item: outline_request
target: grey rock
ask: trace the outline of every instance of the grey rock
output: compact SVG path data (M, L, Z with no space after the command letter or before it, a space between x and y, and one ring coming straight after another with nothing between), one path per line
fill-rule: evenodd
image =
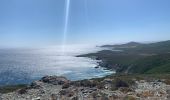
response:
M49 83L55 85L62 85L69 82L70 81L65 78L66 77L59 76L46 76L44 77L40 80L46 83Z

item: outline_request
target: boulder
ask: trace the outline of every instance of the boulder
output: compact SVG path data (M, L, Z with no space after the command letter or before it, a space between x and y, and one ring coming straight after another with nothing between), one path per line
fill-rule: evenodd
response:
M98 66L94 67L97 69L100 67Z
M68 83L64 83L62 87L62 89L66 89L70 87L70 84Z
M26 94L27 92L27 88L22 88L24 89L20 89L19 88L18 93L22 95L22 94Z
M40 81L35 81L31 83L30 87L35 89L39 89L42 85L43 83Z
M71 99L72 100L79 100L78 96L76 96Z
M69 83L71 81L67 80L67 78L60 76L46 76L42 78L41 81L45 83L49 83L55 85L62 85L66 83Z

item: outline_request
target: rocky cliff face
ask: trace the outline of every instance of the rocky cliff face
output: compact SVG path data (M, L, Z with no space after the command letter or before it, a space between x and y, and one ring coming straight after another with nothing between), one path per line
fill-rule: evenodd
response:
M130 85L124 81L120 80L117 80L113 78L105 78L98 80L97 81L93 79L73 82L68 80L64 77L52 76L46 76L39 80L34 82L25 88L23 88L14 92L9 93L0 95L1 99L0 100L134 100L138 99L147 100L166 100L170 99L169 96L170 92L170 86L159 80L160 81L149 82L145 80L138 80L133 79L133 85Z

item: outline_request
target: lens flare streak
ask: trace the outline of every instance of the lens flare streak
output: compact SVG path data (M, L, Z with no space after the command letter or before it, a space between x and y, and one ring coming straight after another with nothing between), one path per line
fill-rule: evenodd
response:
M66 5L65 12L65 16L64 29L63 37L62 46L62 50L64 54L65 50L65 49L67 37L67 34L68 30L67 32L68 28L68 24L69 16L70 4L70 0L66 0Z

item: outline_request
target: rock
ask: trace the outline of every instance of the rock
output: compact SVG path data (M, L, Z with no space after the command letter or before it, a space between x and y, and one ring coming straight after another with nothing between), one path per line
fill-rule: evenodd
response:
M45 94L45 91L42 89L39 90L40 94Z
M128 83L126 83L126 82L121 80L117 80L115 85L117 88L124 87L129 87Z
M36 97L38 98L34 98L31 100L41 100L40 97Z
M65 89L70 87L70 84L68 83L64 83L62 87L62 89Z
M100 60L100 58L98 57L96 57L96 60Z
M51 96L51 100L58 100L58 95L56 94L52 94Z
M170 99L170 89L169 89L165 92L167 92L167 98Z
M133 89L126 87L123 87L119 88L120 91L124 93L128 93L131 94L129 93L133 94Z
M0 92L0 100L4 99L2 98L2 94Z
M145 81L136 81L136 86L132 88L127 82L128 81L123 81L119 79L115 79L109 78L102 79L102 81L100 81L103 86L107 86L108 89L100 88L98 88L98 86L99 82L91 79L90 80L86 80L71 82L64 77L50 76L46 76L41 79L41 80L33 82L29 87L18 90L11 93L4 94L0 94L0 100L51 100L134 100L138 99L145 100L155 100L155 98L161 100L167 100L164 98L170 98L170 86L165 84L161 82L148 82L144 80ZM111 86L108 85L112 85L117 87L117 89L112 91ZM78 83L79 85L76 84Z
M100 67L98 66L94 67L97 69Z
M79 100L78 96L76 96L71 99L72 100Z
M168 93L170 96L170 89L167 89L166 93L167 91L167 95Z
M114 100L119 98L118 95L117 95L113 93L110 97L111 98Z
M27 93L27 89L25 88L18 90L18 93L21 94L26 94Z
M109 100L109 97L105 96L103 96L102 95L101 100Z
M102 81L105 83L110 83L111 84L113 80L114 79L112 79L107 78Z
M36 89L40 88L42 86L42 82L38 81L35 81L31 83L30 87Z
M59 76L46 76L42 78L41 81L43 81L45 83L49 83L55 85L63 85L65 83L69 83L69 79L68 81L65 77Z
M67 95L68 97L72 97L74 94L73 90L72 92L71 90Z
M65 95L69 92L65 90L61 90L60 93L60 95Z

